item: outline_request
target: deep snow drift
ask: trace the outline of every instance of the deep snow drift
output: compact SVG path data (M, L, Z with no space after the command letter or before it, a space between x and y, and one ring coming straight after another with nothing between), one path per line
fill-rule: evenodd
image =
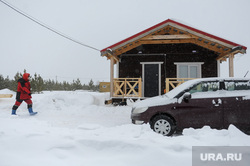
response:
M0 99L0 165L3 166L59 166L136 166L140 165L149 166L155 165L160 166L164 166L168 165L175 166L192 166L192 146L250 146L250 137L244 134L232 125L228 130L215 130L205 126L204 128L195 130L191 128L184 130L183 135L168 137L164 137L153 132L148 124L140 125L135 125L131 124L130 115L131 107L127 106L104 106L104 99L108 97L108 94L80 91L73 92L45 92L42 94L33 94L34 111L39 113L35 116L29 116L25 102L16 112L21 116L15 117L11 116L11 109L15 101L15 95L10 99ZM0 92L1 93L15 93L5 89Z

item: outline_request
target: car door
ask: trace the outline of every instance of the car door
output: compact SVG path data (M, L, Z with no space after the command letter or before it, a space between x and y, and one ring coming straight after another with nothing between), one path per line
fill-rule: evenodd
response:
M239 102L240 108L239 121L237 122L239 127L239 128L243 129L243 130L248 132L250 135L250 89L249 89L246 95L245 95L241 98L240 98Z
M203 82L199 84L196 85L188 91L191 95L191 100L190 98L187 102L186 100L182 100L180 104L178 104L176 109L178 109L179 115L179 125L183 128L193 127L194 128L200 128L206 125L210 126L213 128L222 128L223 124L223 101L219 95L219 83L215 81L216 82Z
M225 81L226 95L227 96L224 101L225 102L224 107L224 125L227 129L229 125L232 124L241 129L245 130L249 130L250 128L250 85L249 81L241 81L233 80L231 81Z

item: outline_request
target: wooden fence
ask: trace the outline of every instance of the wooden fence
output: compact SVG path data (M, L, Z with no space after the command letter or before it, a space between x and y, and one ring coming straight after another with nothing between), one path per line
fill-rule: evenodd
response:
M114 90L113 97L142 97L142 85L141 78L114 78L113 80L114 86Z

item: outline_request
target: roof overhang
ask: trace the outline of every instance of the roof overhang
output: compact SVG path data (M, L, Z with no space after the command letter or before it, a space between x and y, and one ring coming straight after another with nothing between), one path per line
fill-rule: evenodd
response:
M102 50L101 51L101 56L106 56L109 60L112 55L115 59L119 59L118 56L132 49L144 44L168 44L177 43L175 44L182 43L192 43L203 47L213 51L219 55L217 60L225 60L229 55L238 53L242 53L242 54L246 53L247 47L213 35L194 28L175 21L170 19L168 19L143 31L110 46Z

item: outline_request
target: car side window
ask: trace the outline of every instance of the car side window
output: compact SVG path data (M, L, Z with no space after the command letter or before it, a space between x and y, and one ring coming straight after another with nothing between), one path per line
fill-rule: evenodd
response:
M192 94L198 92L208 92L215 91L219 90L219 82L213 81L215 82L202 82L196 85L188 91L190 92L188 93Z
M231 91L242 90L250 90L250 81L225 81L225 87L227 91Z

